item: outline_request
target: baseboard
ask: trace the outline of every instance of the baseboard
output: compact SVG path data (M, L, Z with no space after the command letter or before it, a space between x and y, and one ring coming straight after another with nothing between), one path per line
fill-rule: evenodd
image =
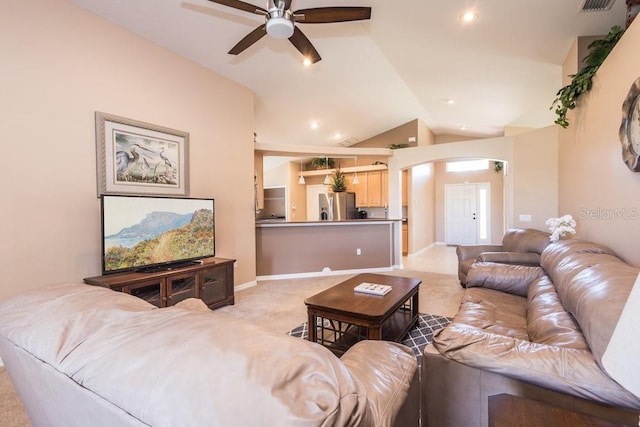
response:
M444 243L440 242L435 242L418 251L413 253L407 254L407 257L413 257L418 256L431 249L436 246L441 246L445 245Z
M256 280L249 282L235 286L234 285L234 290L238 291L247 289L253 287L257 285L257 280Z
M366 273L389 272L395 270L395 266L390 267L376 268L368 269L346 270L337 270L335 271L329 270L318 272L296 273L265 276L259 276L255 279L259 280L276 280L285 279L308 278L315 277L332 276L354 274Z

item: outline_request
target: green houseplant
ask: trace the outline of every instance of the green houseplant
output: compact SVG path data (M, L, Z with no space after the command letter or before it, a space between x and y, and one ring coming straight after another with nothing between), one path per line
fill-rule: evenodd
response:
M333 168L335 163L334 159L325 157L323 158L316 158L312 159L311 163L312 167L316 168L317 169L328 169Z
M337 169L334 173L333 177L332 178L331 188L334 193L337 193L346 191L345 174L339 169Z
M549 109L554 109L557 116L555 123L567 129L569 123L566 116L568 111L574 109L580 96L591 89L593 84L592 80L601 65L622 36L625 30L619 26L613 26L605 38L593 41L588 47L589 52L584 59L585 67L575 74L571 75L571 82L567 85L563 87L556 93L556 97Z

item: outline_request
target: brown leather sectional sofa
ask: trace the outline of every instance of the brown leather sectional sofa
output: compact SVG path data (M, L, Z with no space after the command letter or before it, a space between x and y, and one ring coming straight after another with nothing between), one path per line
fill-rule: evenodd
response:
M339 359L324 347L215 312L187 305L159 309L137 297L89 285L70 284L52 286L18 295L0 303L0 355L34 426L399 426L417 426L419 422L419 377L415 355L408 347L386 341L363 341L353 346Z
M456 249L458 260L458 274L461 285L466 287L466 279L467 273L472 264L477 261L492 262L504 264L538 266L540 262L540 255L550 242L549 238L550 234L545 232L534 229L514 229L506 230L501 245L481 245L459 246Z
M426 348L422 365L422 426L488 426L488 396L505 393L530 398L614 421L637 425L640 411L640 399L616 383L603 368L602 358L626 301L640 270L622 261L609 248L593 243L577 240L560 241L546 245L540 256L540 266L511 265L479 261L470 265L465 275L466 290L458 313L451 324L436 335L432 344Z

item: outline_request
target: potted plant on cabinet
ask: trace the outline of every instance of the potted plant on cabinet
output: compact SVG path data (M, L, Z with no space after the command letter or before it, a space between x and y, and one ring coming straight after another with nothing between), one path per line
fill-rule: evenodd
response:
M334 174L332 178L331 188L334 193L337 193L346 191L345 174L339 169L337 169Z
M316 158L312 159L311 163L312 167L316 168L317 169L328 169L333 168L335 163L334 159L325 157L326 158Z

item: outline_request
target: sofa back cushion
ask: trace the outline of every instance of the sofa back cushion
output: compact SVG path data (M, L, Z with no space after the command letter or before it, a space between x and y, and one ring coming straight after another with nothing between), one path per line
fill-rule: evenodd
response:
M544 271L541 267L505 264L489 262L475 262L469 269L467 276L466 288L479 287L496 290L524 297L527 297L527 290L530 284L535 280L544 275Z
M562 305L576 320L598 364L602 367L601 360L640 269L627 264L619 259L611 249L594 243L577 240L561 241L548 245L541 257L541 264L553 282Z
M527 321L527 331L532 342L577 349L585 349L589 348L580 329L572 315L566 311L560 302L554 286L549 277L545 275L532 283L528 288Z
M536 229L510 229L506 231L502 241L503 250L506 252L533 252L539 254L541 254L550 243L549 238L550 234Z
M93 286L76 284L57 286L22 294L0 302L0 340L5 348L16 347L24 354L30 354L47 365L46 369L66 379L65 387L82 388L147 425L321 425L359 425L358 420L368 419L370 410L363 386L329 350L319 345L278 332L262 329L259 325L243 321L218 312L200 312L173 307L159 309L133 296ZM50 392L66 396L65 388ZM86 405L90 401L79 401L77 405Z

